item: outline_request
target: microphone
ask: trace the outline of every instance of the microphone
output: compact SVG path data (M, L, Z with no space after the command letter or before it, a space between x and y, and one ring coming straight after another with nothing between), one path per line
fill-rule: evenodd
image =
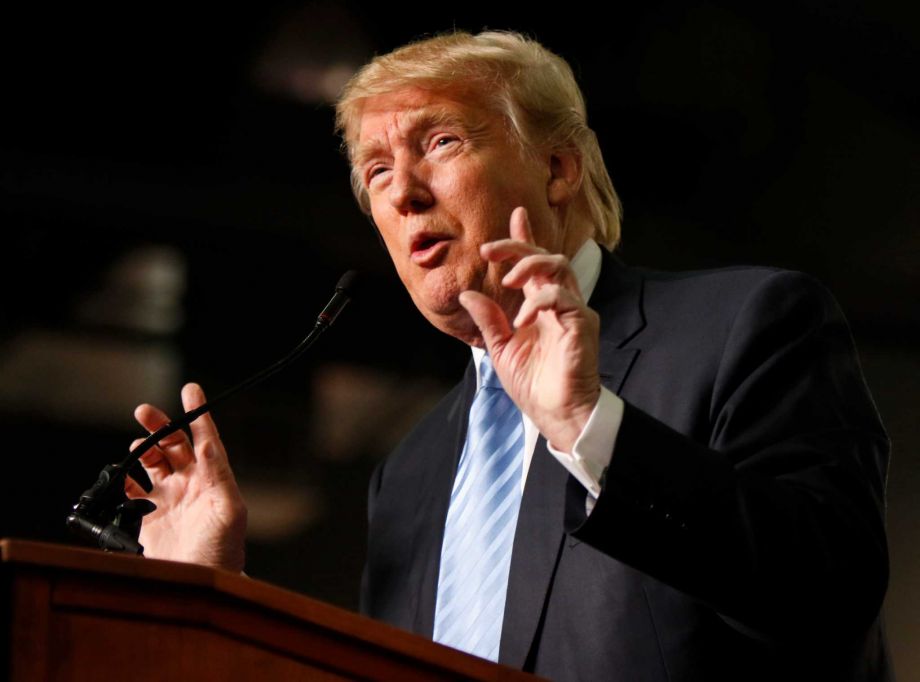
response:
M327 327L332 325L353 295L357 274L355 270L349 270L341 276L336 286L334 295L326 306L317 317L316 326L321 324Z
M149 493L153 486L139 462L141 456L165 437L185 427L230 397L261 382L290 365L308 350L324 331L332 325L353 296L357 275L355 271L349 270L339 279L332 297L319 314L311 331L288 355L259 372L220 394L212 400L168 423L150 435L129 453L121 463L108 465L102 470L93 486L82 493L66 521L68 527L75 536L108 551L123 551L141 555L144 548L137 542L142 517L157 508L148 500L128 500L124 491L125 476L130 475Z

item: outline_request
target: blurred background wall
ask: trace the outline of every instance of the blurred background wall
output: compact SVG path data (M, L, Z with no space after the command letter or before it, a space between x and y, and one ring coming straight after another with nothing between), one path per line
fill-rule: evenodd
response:
M626 210L621 258L632 264L663 269L695 269L748 262L813 272L835 292L853 327L867 379L894 442L889 484L892 581L885 611L900 680L920 680L920 550L918 393L920 324L920 95L920 11L915 4L808 2L743 9L729 3L613 3L610 23L575 2L541 15L468 4L450 9L341 2L260 2L248 6L30 9L23 2L6 9L0 29L3 71L0 134L0 272L4 302L0 311L0 534L66 542L62 519L104 463L121 459L138 430L131 417L134 404L149 400L175 413L181 383L196 379L214 394L283 354L303 336L343 270L356 267L365 274L365 292L306 361L215 414L251 511L249 574L355 609L363 550L366 481L372 469L423 411L457 379L468 357L467 349L429 329L411 305L366 220L350 200L347 166L339 153L330 102L349 75L368 58L421 35L451 29L511 28L531 33L571 62L588 98L589 114Z

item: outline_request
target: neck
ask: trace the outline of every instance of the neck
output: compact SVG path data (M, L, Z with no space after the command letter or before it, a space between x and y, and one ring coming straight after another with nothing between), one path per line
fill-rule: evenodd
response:
M564 232L561 248L561 253L571 260L587 240L590 239L594 231L593 226L589 221L579 220L576 216L572 216L571 224L563 228Z

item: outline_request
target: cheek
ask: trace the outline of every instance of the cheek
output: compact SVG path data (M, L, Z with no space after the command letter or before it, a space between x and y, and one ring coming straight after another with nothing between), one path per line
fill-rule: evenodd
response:
M494 184L481 167L471 164L459 170L455 167L452 172L441 172L434 174L431 183L431 188L436 200L435 213L443 211L452 215L454 219L462 223L469 229L473 229L480 225L488 212L488 208L495 200Z
M371 204L371 211L370 215L373 222L372 228L376 234L375 235L383 244L391 258L395 261L398 254L399 243L400 244L397 225L389 215L385 207L379 206L380 201L376 201Z

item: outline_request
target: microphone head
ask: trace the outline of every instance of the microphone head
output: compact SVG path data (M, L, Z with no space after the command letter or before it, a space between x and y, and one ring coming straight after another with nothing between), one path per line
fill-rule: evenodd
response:
M358 273L354 270L349 270L342 275L336 286L336 291L344 294L350 297L354 295L356 287L356 281L358 278Z

